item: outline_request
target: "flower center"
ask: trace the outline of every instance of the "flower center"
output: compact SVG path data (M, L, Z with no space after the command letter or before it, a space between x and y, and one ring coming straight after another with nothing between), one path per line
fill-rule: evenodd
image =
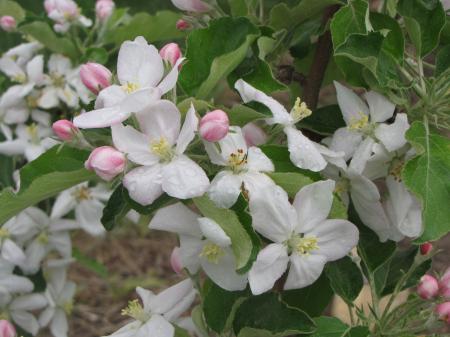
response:
M38 132L38 128L37 124L33 123L26 127L26 130L30 138L31 143L35 144L39 144L40 142L40 140Z
M38 97L30 95L26 99L27 106L31 109L37 108L38 106Z
M155 154L160 157L160 161L163 162L168 162L173 158L174 154L172 147L166 139L166 138L162 137L158 140L151 141L150 146L151 151Z
M18 74L11 79L16 82L17 82L22 84L26 82L27 77L23 74Z
M83 186L76 189L72 194L78 202L85 200L88 200L92 198L91 195L90 191L88 187Z
M223 249L219 246L213 243L208 243L203 247L202 251L199 256L202 257L206 258L209 262L216 264L218 264L220 259L225 253Z
M316 236L312 236L304 237L303 234L295 234L289 239L288 244L288 245L292 252L295 252L300 255L309 255L310 252L319 249L318 242L318 240Z
M131 82L127 82L126 84L122 86L123 90L127 93L130 94L140 89L140 85L137 83Z
M402 179L402 172L404 165L405 164L403 160L396 158L391 162L391 164L389 170L389 174L393 176L396 179L394 180L401 181Z
M69 315L72 313L74 306L73 301L71 300L69 300L65 302L61 305L61 307L66 314Z
M6 239L10 237L10 235L9 230L4 228L0 228L0 240Z
M40 243L42 245L47 245L49 243L49 239L47 234L46 232L42 232L37 238L38 243Z
M348 129L356 131L362 131L366 130L369 125L369 116L361 112L357 113L359 114L360 118L352 117L350 120L350 124L348 127Z
M61 75L55 72L50 75L50 76L52 80L53 85L56 87L60 88L64 87L65 83L65 81L64 76Z
M233 170L233 172L237 173L243 170L245 167L247 163L247 153L245 153L243 149L238 149L237 152L231 153L228 159L228 163L229 167Z
M336 183L334 192L339 193L341 193L348 192L350 187L350 181L348 180L349 179L343 178L336 182Z
M294 123L296 123L311 115L312 111L308 108L305 102L301 102L301 100L298 96L295 103L290 113L294 121Z
M143 323L149 320L151 316L149 313L145 312L143 308L137 299L136 299L129 302L127 308L123 309L121 313L124 316L128 316L133 318L136 320L143 322Z

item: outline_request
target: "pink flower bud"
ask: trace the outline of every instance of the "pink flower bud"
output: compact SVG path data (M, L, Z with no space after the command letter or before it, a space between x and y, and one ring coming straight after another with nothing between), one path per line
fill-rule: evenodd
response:
M114 10L115 6L115 3L111 0L97 0L95 8L96 10L96 14L97 18L101 21L104 21L108 19L111 15Z
M14 325L9 322L10 321L4 320L0 320L0 337L15 337L16 335L16 331Z
M190 28L190 24L186 21L182 19L179 19L176 24L176 28L181 31L184 31Z
M420 244L420 249L421 255L426 255L433 249L433 245L429 242L425 243L421 245Z
M85 163L86 169L90 170L94 170L98 176L107 181L109 181L119 174L124 171L126 163L125 155L121 152L112 147L108 146L103 146L94 149L91 153L88 159Z
M164 46L159 52L162 59L168 62L173 66L175 65L176 61L182 57L182 54L179 46L175 43L169 43Z
M171 266L175 273L179 274L182 273L183 269L183 266L181 260L180 251L180 247L175 247L172 252L170 259L170 262Z
M446 321L449 325L450 323L450 302L446 302L439 304L435 307L435 311L439 318L440 319Z
M53 131L61 140L68 141L72 139L78 130L71 121L63 119L64 120L59 120L53 123L52 127Z
M184 11L194 12L198 12L201 13L209 11L211 8L208 4L200 0L171 0L174 5L174 6Z
M449 267L440 280L439 285L439 289L440 295L448 299L450 299L450 269Z
M216 142L222 139L227 135L229 128L229 119L227 115L224 111L220 110L215 110L208 113L201 119L199 127L199 132L202 138L210 142Z
M433 298L438 295L439 289L439 285L437 279L430 275L424 275L420 280L420 282L417 288L417 292L420 297L424 299L429 299Z
M266 143L267 139L268 138L266 133L258 126L254 123L250 122L245 125L242 129L245 140L246 140L247 146L258 146L263 144Z
M100 64L96 63L88 63L81 66L80 71L80 78L83 83L89 90L95 94L98 94L99 91L111 85L111 80L112 74L107 68Z
M6 15L7 16L2 16L0 19L0 25L3 30L9 32L13 31L16 27L16 21L14 17Z

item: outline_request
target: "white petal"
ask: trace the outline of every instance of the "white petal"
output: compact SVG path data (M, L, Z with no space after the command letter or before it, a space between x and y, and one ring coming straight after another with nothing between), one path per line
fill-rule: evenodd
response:
M183 267L188 269L190 273L194 274L197 273L200 266L200 255L203 248L204 242L200 238L196 236L186 235L179 235L180 247L180 255L181 263Z
M231 171L220 171L214 178L211 183L208 193L209 198L218 206L224 208L229 208L235 203L239 196L241 189L242 182L242 178L238 175L233 174Z
M203 142L204 146L209 158L212 163L221 166L227 166L228 164L227 158L223 157L220 151L220 147L219 143L215 143L204 141Z
M48 62L48 68L51 73L55 73L58 75L64 75L68 73L71 69L71 63L69 59L61 55L57 54L52 54Z
M165 100L160 100L141 111L136 115L143 133L148 136L151 140L158 141L163 138L171 145L174 145L178 137L180 130L180 113L177 107L172 102Z
M369 91L364 95L369 107L371 122L376 122L380 123L385 121L393 116L395 109L395 105L391 102L385 97L374 91Z
M72 255L72 247L70 235L68 232L58 232L52 234L49 239L49 244L64 258L70 258ZM90 228L92 228L94 224L89 224L89 229L92 233L94 231ZM102 227L101 232L97 229L98 232L103 233L104 229Z
M3 154L10 156L23 154L25 151L28 145L28 143L22 139L15 139L15 140L0 142L0 153Z
M39 316L38 320L39 324L42 327L47 327L53 317L56 309L53 307L46 307Z
M409 129L409 125L406 113L398 113L393 124L388 125L384 124L380 124L375 130L375 136L381 141L388 151L394 151L399 149L406 144L405 132Z
M226 247L231 246L231 240L221 227L213 220L205 217L197 219L202 233L205 238L222 247Z
M110 126L121 122L125 120L129 117L130 113L126 112L121 112L119 106L114 106L112 107L104 108L83 113L75 117L73 121L74 125L79 128L101 128Z
M68 329L68 324L66 315L62 309L57 309L53 318L50 325L50 330L54 337L67 337Z
M45 88L44 88L42 92L42 94L38 100L38 106L43 109L49 109L57 107L59 104L59 100L57 91L55 87L49 86Z
M334 134L330 145L330 149L337 151L343 151L345 155L344 158L346 161L350 159L359 144L362 140L362 136L360 133L350 130L346 127L344 127L336 130Z
M36 319L33 315L25 311L13 311L10 313L13 321L24 330L34 336L38 333L39 329L39 324Z
M195 112L194 106L191 103L191 106L187 113L183 126L178 137L176 148L176 154L183 154L187 147L194 138L198 127L198 119Z
M143 205L149 205L163 193L161 185L162 183L162 177L161 166L158 164L151 166L144 166L134 169L126 174L123 180L123 184L127 189L132 199Z
M205 273L220 287L226 290L231 291L236 291L245 289L247 284L247 275L241 275L236 272L236 263L235 258L230 248L225 249L225 253L220 259L217 263L212 263L202 257L201 261L202 267Z
M43 70L44 64L43 55L36 55L26 66L28 78L30 82L38 84L42 82L44 78L43 75Z
M180 155L162 168L162 189L170 196L180 199L187 199L203 195L207 190L210 183L208 178L202 168L196 163L189 158L183 155Z
M5 55L5 56L1 57L0 60L0 70L4 73L10 78L14 79L15 78L24 78L25 74L23 70L12 58Z
M160 91L161 89L162 94L165 94L175 87L178 79L179 73L179 67L181 64L185 59L186 58L179 58L171 70L161 82L157 87Z
M326 257L319 255L303 255L293 254L290 258L290 268L287 279L284 286L284 290L298 289L306 287L310 285L316 281L320 276L323 270L324 266L326 262Z
M148 321L140 328L138 333L134 335L129 336L144 337L148 336L169 337L174 337L175 330L173 326L165 319L159 315L153 315L149 321Z
M310 253L317 254L325 256L328 261L333 261L341 258L348 254L351 250L353 248L357 245L359 237L359 231L355 225L346 220L338 219L334 220L326 220L316 225L312 230L308 232L306 236L313 235L317 237L319 249Z
M293 205L295 207L298 218L296 230L298 232L303 232L308 231L316 226L327 218L331 209L333 201L333 191L335 187L335 182L332 180L327 180L325 181L321 181L305 186L296 194Z
M8 290L8 292L15 293L27 293L32 291L34 287L34 285L28 278L20 276L14 275L2 275L1 279L0 280L0 287Z
M12 303L11 303L9 308L12 310L24 310L31 311L41 309L47 305L47 299L41 294L33 293L35 294L29 294L20 296L15 298Z
M368 161L372 155L375 142L371 137L367 137L364 141L360 143L353 155L353 157L349 165L349 166L355 173L361 174L364 170Z
M256 231L257 231L265 237L275 242L281 243L288 239L292 233L297 222L297 215L294 207L289 202L287 194L283 189L276 185L275 186L262 189L259 194L253 196L250 200L249 206L253 221L253 225Z
M259 194L263 189L274 187L276 185L273 180L264 173L248 171L248 172L240 174L244 185L245 190L247 191L250 198L254 196Z
M25 105L20 104L20 105L13 106L7 109L4 116L3 115L3 120L5 124L16 124L25 123L27 120L30 114L29 112L29 108L24 104Z
M281 244L270 244L260 251L248 275L249 284L253 295L259 295L271 289L275 283L283 274L287 268L289 260L285 246Z
M147 87L149 88L144 88L131 93L124 98L119 104L121 112L135 113L139 112L146 107L151 104L158 101L161 97L161 93L159 89L151 88L153 87Z
M248 152L247 151L247 147L245 139L243 136L241 128L237 127L230 127L229 132L226 137L219 141L220 148L221 152L221 156L227 161L231 154L236 154L239 149L244 153Z
M100 91L96 99L94 108L99 109L118 105L126 98L127 94L121 86L116 85L112 85Z
M170 310L166 312L163 316L164 318L170 322L173 322L178 320L182 314L188 310L192 305L196 297L196 292L193 288L191 291Z
M250 147L248 150L247 165L246 165L248 169L260 172L273 172L274 170L274 166L272 162L259 148L255 147Z
M279 124L288 125L293 121L286 109L278 102L261 91L253 87L241 79L235 83L235 88L240 94L244 102L247 103L251 101L255 101L260 103L268 107L271 111L273 115L273 122Z
M102 216L104 205L97 200L87 200L79 203L79 204L75 209L75 216L81 227L84 230L91 235L96 236L102 235L106 232L100 220Z
M337 94L337 100L345 121L347 125L349 125L356 120L360 120L362 116L361 117L361 113L364 115L369 115L369 110L366 104L351 90L342 85L334 80L334 83Z
M152 45L148 45L147 42L143 43L137 39L134 41L125 41L121 47L118 56L117 73L119 80L122 85L126 85L128 83L134 83L139 85L142 87L155 87L160 81L164 72L163 62L156 48Z
M13 241L9 239L5 239L3 243L1 251L1 256L6 260L14 264L19 265L25 261L26 257L22 249Z
M198 237L201 237L201 234L198 222L199 215L191 210L181 202L159 209L153 217L149 225L150 229L162 230L172 232L179 234L190 235Z
M372 148L373 154L367 162L363 172L363 175L372 180L387 176L391 161L395 155L395 153L391 153L387 151L385 147L379 143L375 143Z
M187 296L189 296L193 289L193 285L191 279L187 279L182 281L171 287L164 290L154 297L150 299L149 306L153 312L159 314L163 314L171 310L179 301L184 299Z
M301 131L296 129L293 127L287 127L283 130L287 134L288 147L290 154L290 158L294 165L300 168L309 170L317 172L322 170L326 167L327 163L319 151L314 145L314 143L301 133Z
M30 93L33 88L34 84L28 84L24 85L15 85L8 88L3 94L0 98L0 106L5 108L6 107L10 107L19 103L24 97Z
M73 191L74 190L70 189L64 191L60 193L56 199L51 212L51 217L54 218L60 218L62 217L74 209L76 205L76 201L74 196L72 195Z

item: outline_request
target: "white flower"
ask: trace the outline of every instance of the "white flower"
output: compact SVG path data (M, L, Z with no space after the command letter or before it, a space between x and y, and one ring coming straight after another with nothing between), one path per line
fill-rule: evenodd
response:
M71 314L73 307L73 299L76 289L76 284L67 280L67 263L59 263L50 266L46 272L49 276L47 280L47 288L45 293L48 303L47 307L40 315L38 320L41 327L49 326L50 331L54 337L67 337L68 329L67 315Z
M129 160L141 166L137 167L126 174L123 180L123 184L127 189L132 199L143 205L149 205L164 192L173 197L180 199L187 199L204 194L209 186L209 180L205 173L199 165L183 154L189 144L193 139L198 126L198 120L192 105L186 116L184 124L180 131L181 114L173 103L165 100L160 100L136 115L138 119L142 133L129 126L124 126L120 123L112 126L112 136L115 148L127 154Z
M304 118L308 117L311 113L304 102L300 102L300 99L297 99L296 103L290 113L278 102L261 91L256 89L241 79L235 83L235 88L240 94L244 102L256 101L268 107L274 116L266 121L270 124L279 124L283 126L287 138L291 161L299 168L306 169L313 171L322 171L328 164L324 155L335 157L337 154L314 142L305 137L300 130L296 129L295 124Z
M81 88L80 84L74 79L78 74L78 69L73 69L70 60L62 55L52 54L48 62L48 69L49 73L46 79L46 85L43 90L41 95L38 100L38 106L44 109L51 109L59 106L61 101L71 108L77 107L79 102L77 88Z
M211 160L214 164L226 167L226 169L218 173L212 181L208 192L210 199L214 201L219 207L227 208L232 206L236 201L240 193L242 184L244 184L244 188L249 191L250 197L259 189L275 183L262 172L274 172L274 166L270 159L257 147L247 147L246 142L239 127L231 127L228 135L217 143L204 142L206 150Z
M105 234L105 229L101 223L101 219L104 206L104 202L108 200L111 192L107 190L105 185L100 184L94 187L89 187L87 182L81 184L66 190L59 194L54 203L50 217L53 219L57 219L62 217L74 209L75 213L75 218L77 223L83 230L94 236Z
M346 255L358 242L358 230L353 224L346 220L326 220L331 209L335 184L331 179L314 183L306 186L298 192L292 206L289 202L286 192L278 186L266 189L250 200L250 210L255 230L267 238L274 242L260 251L249 273L249 282L252 293L256 295L268 291L284 273L290 264L288 276L284 286L285 290L303 288L313 283L319 278L326 262L339 259Z
M102 90L99 94L95 104L95 110L82 114L74 119L74 124L80 128L97 128L106 127L124 121L133 113L139 112L150 104L156 101L175 86L178 78L178 67L184 59L180 58L173 67L164 79L164 63L158 51L153 45L149 45L143 37L138 37L133 41L125 41L121 46L118 57L117 71L117 75L120 85L112 85Z
M20 44L10 49L2 55L8 57L16 62L20 67L24 67L27 62L33 57L36 52L42 48L42 46L39 42L35 41L33 42L29 42Z
M0 303L0 310L8 315L14 322L16 324L24 330L34 336L38 333L39 329L39 324L35 316L31 312L44 308L47 304L47 301L44 295L36 293L23 295L16 297L8 303Z
M191 280L187 279L167 289L156 295L151 292L142 288L135 289L142 300L143 306L136 300L130 302L128 307L121 313L135 319L108 337L142 337L147 336L170 337L174 336L175 330L171 322L175 320L192 305L195 298L195 292Z
M89 19L80 14L80 9L74 1L70 0L45 0L44 5L49 18L56 22L54 26L55 31L62 33L67 32L70 27L73 23L79 24L85 27L90 27L92 24L92 20Z
M32 291L34 287L33 283L26 277L20 276L13 274L14 269L15 265L2 258L0 258L0 303L7 303L11 301L12 295L17 294L24 293L28 293Z
M34 225L32 230L28 232L28 236L33 238L27 243L25 251L26 259L20 266L23 271L28 274L34 274L40 269L42 261L50 252L54 251L58 252L61 257L66 258L70 258L72 255L72 246L69 231L77 228L78 227L75 221L71 220L49 218L46 213L39 209L34 207L30 207L25 212L32 221Z
M368 137L381 142L386 148L390 152L397 150L406 144L405 133L409 127L406 114L402 113L397 113L394 123L390 124L382 123L394 116L395 105L388 100L383 96L373 91L369 91L364 95L367 102L367 104L362 101L355 93L337 82L334 82L336 89L338 102L347 126L336 131L331 142L330 147L332 150L345 152L345 159L348 160L358 148L364 139Z
M19 83L25 85L23 84L42 85L44 78L43 69L44 63L43 59L43 55L38 55L26 63L26 66L21 66L17 61L10 57L4 54L0 60L0 70L6 74L11 80Z
M160 209L155 215L149 225L149 229L155 229L173 232L179 234L180 244L179 254L182 266L188 269L190 273L194 274L198 272L200 266L211 279L219 286L229 291L244 290L247 283L247 274L239 275L236 271L236 263L235 258L231 249L231 240L219 225L211 219L202 217L192 211L181 203L177 203L170 206Z

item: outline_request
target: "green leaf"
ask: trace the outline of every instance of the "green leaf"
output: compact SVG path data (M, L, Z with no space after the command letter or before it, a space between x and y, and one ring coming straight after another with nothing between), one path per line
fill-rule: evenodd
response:
M327 264L325 268L325 273L329 280L332 288L336 294L340 296L346 303L352 303L357 298L363 287L363 277L361 272L357 265L352 261L350 257L345 257L341 259Z
M212 282L208 282L208 288L204 296L203 305L204 317L208 327L219 334L231 327L231 323L234 317L234 314L237 308L245 298L249 297L250 294L248 290L230 292L221 288Z
M323 272L318 280L311 285L307 287L299 289L283 291L281 294L282 301L288 304L289 306L297 308L303 311L312 317L315 317L321 315L329 305L332 299L334 294L329 280Z
M180 38L184 36L184 33L176 29L176 22L181 18L181 14L170 11L164 10L151 15L143 12L139 13L132 17L130 21L106 32L103 42L106 44L113 43L117 45L127 40L133 40L138 36L143 36L148 41L152 43L159 41L170 40Z
M212 219L220 225L220 226L230 238L232 242L232 249L236 259L236 269L240 269L246 267L252 255L253 246L251 238L241 223L236 213L228 209L219 208L206 196L193 199L194 203L203 215Z
M79 53L75 46L70 39L63 37L58 37L52 29L47 23L39 21L35 21L24 25L19 28L20 32L31 36L53 52L62 54L67 56L70 58L75 59L79 57Z
M264 119L269 117L269 116L259 112L245 105L237 104L230 109L226 109L228 116L230 120L230 124L233 125L243 126L248 123L260 119Z
M73 248L72 256L73 254L73 256L77 261L80 265L94 272L103 278L107 278L108 276L108 270L106 266L100 262L84 254L77 248Z
M400 0L397 6L398 13L403 16L406 29L410 37L420 56L424 57L432 51L436 47L439 42L440 34L445 24L446 16L440 1L436 0L430 0L426 1L422 0Z
M301 121L300 126L307 129L311 130L322 135L332 135L338 128L345 127L346 125L339 107L338 105L327 105L329 106L322 107L316 110L308 117Z
M190 95L198 98L205 99L210 97L213 90L221 79L225 78L244 60L251 45L260 34L259 30L246 18L236 18L224 17L211 22L209 27L192 31L188 37L187 42L187 46L186 57L189 61L183 66L179 79L179 83L185 92Z
M25 12L23 8L15 1L4 0L0 0L0 17L3 16L8 15L14 17L17 23L21 22L25 17Z
M381 49L388 53L398 61L403 60L404 54L404 49L405 43L403 33L399 24L397 20L394 19L387 15L371 12L370 15L370 21L373 28L377 31L382 32L385 37Z
M303 0L297 5L291 8L283 3L278 4L273 7L270 13L270 21L269 25L276 30L285 29L292 29L296 25L304 21L322 13L326 7L336 4L342 3L338 0L323 0L319 1L315 0Z
M174 337L191 337L191 336L188 331L182 328L175 324L174 325L175 330Z
M108 52L103 48L92 47L92 48L87 49L84 55L83 56L82 61L83 63L90 62L94 62L102 64L106 64L108 60L109 56L108 57Z
M346 334L350 327L344 323L337 318L331 317L322 316L314 319L317 326L317 329L314 334L311 335L311 337L342 337Z
M124 194L127 193L126 190L121 183L114 191L111 195L108 201L103 210L103 214L101 220L101 222L106 230L109 231L113 229L126 215L131 209L131 207L127 201Z
M209 332L205 322L202 307L201 305L197 305L192 309L191 314L192 321L199 332L201 337L209 337Z
M449 154L450 146L450 140L446 137L440 135L429 129L428 125L421 122L414 122L406 134L406 138L412 144L418 154L406 163L402 174L404 183L421 201L423 210L422 215L424 230L423 234L415 241L418 243L437 240L450 231L450 207L447 206L450 199L450 158Z
M15 215L28 207L53 196L66 189L95 177L94 173L84 168L84 161L88 158L89 152L72 148L66 146L59 150L60 146L55 146L33 161L24 166L20 172L21 182L20 190L16 193L10 188L4 189L0 194L0 224L2 224Z
M436 57L436 67L434 75L437 77L440 75L450 67L450 44L448 44L440 49Z
M345 42L351 34L366 34L368 30L366 18L367 20L369 9L368 2L363 0L356 0L354 1L350 1L347 6L342 7L339 11L335 13L331 22L330 27L334 49L335 49Z
M344 337L366 337L370 336L370 331L368 327L364 326L355 326L351 328L350 328Z
M314 332L315 328L314 322L302 311L296 308L290 307L281 301L276 293L268 293L258 296L253 296L247 299L241 304L237 310L233 324L233 328L236 336L249 336L250 330L254 336L258 336L257 332L266 331L264 336L275 336L279 337L300 334L310 333Z
M268 175L275 183L281 187L288 193L289 197L293 198L301 188L314 182L310 177L304 175L299 173L283 172L275 172L271 173L268 173Z

